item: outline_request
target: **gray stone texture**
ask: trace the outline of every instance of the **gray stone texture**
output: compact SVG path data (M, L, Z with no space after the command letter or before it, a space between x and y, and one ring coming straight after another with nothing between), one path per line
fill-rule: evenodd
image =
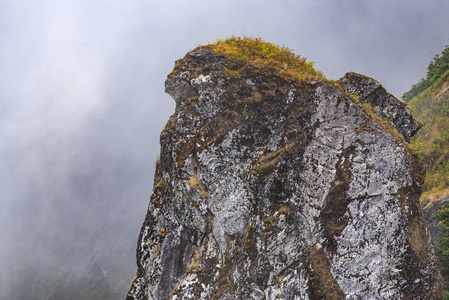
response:
M153 194L139 238L137 253L138 274L131 286L127 299L230 299L442 299L442 285L430 233L418 203L423 177L421 162L412 154L403 138L386 130L385 126L365 112L363 106L352 102L347 94L353 94L377 107L381 117L388 116L407 141L420 126L409 114L402 103L398 102L375 81L352 72L339 81L341 88L326 82L288 82L279 77L250 66L245 67L237 78L223 71L227 58L201 46L180 59L166 81L166 91L176 100L176 110L161 134L161 151L156 170Z
M387 92L383 86L379 82L372 78L352 72L348 72L345 76L340 79L338 83L349 95L354 95L359 99L360 103L370 103L379 116L390 121L407 142L410 142L410 138L421 128L422 124L413 118L411 109L406 102L401 101L391 94Z

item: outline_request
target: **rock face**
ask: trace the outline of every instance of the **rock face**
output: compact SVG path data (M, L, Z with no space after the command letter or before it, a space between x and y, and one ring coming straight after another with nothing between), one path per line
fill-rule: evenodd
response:
M339 84L346 92L359 98L361 103L368 103L376 108L376 113L381 117L390 120L400 134L404 137L407 142L410 142L410 139L423 125L414 119L411 114L411 109L406 103L399 100L395 97L387 92L379 82L371 78L353 72L349 72L344 77L339 80Z
M380 100L359 79L370 81L367 77L357 75L355 81L348 75L339 81L342 88L324 81L315 82L287 80L270 71L262 71L256 66L248 64L235 77L226 72L227 57L207 47L200 47L188 53L184 59L179 60L166 82L166 91L176 100L176 110L161 134L161 153L156 170L153 194L139 238L137 253L138 272L126 299L391 299L442 299L442 284L429 231L418 202L423 176L421 163L409 150L406 143L387 122L380 121L367 114L362 105L353 103L343 89L371 99L372 104ZM382 110L394 112L393 123L407 140L419 127L402 106L378 103Z
M427 200L422 203L421 206L423 210L424 217L425 217L429 226L430 231L434 241L436 241L443 236L443 232L441 230L439 226L440 220L434 216L440 209L444 203L448 202L449 198L445 197L437 201L432 201Z

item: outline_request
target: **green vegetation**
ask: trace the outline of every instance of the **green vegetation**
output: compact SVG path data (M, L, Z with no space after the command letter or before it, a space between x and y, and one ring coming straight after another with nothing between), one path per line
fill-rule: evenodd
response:
M411 139L411 148L426 161L426 176L423 190L435 192L449 187L449 91L449 69L427 89L412 99L409 103L415 113L415 117L423 123L423 128Z
M410 147L419 156L424 159L426 170L426 176L424 182L424 192L421 198L434 202L445 197L449 194L449 46L446 46L440 57L436 55L428 67L427 77L412 87L411 90L404 94L403 99L408 102L414 112L414 117L423 123L423 127L420 130L411 140ZM438 218L441 221L439 225L441 232L443 236L435 242L440 263L440 270L445 281L447 290L449 287L449 203L444 203L438 212L434 217ZM449 300L449 292L446 291L444 299Z
M388 118L383 118L379 116L377 112L377 108L372 106L370 103L364 102L366 103L359 104L364 110L369 117L378 124L387 132L393 135L399 139L399 140L403 140L403 136L399 133L392 123L392 121L387 117ZM351 95L351 100L354 101Z
M443 236L437 241L436 246L440 263L440 270L442 275L445 280L446 286L449 286L449 202L445 202L441 208L435 216L441 221L439 225ZM446 292L445 300L447 298L449 293Z
M373 117L373 113L374 113L372 105L369 103L366 102L362 104L362 105L367 113L371 116L372 119Z
M407 92L403 94L402 99L407 102L411 101L415 97L433 85L436 81L440 79L441 76L449 70L449 45L446 45L444 50L443 50L441 55L435 55L433 59L430 63L427 69L427 73L426 78L422 78L417 84L413 85L411 89Z
M359 100L356 95L352 94L351 93L350 98L352 101L353 102L357 104L358 102L359 104Z
M216 52L225 54L230 58L224 70L228 75L238 77L245 66L251 65L257 68L261 68L265 71L274 73L283 78L293 78L299 80L326 80L325 76L314 68L314 61L306 61L306 59L297 55L291 50L284 46L280 46L272 43L266 42L259 38L239 37L235 36L227 39L220 40L212 44L206 45Z

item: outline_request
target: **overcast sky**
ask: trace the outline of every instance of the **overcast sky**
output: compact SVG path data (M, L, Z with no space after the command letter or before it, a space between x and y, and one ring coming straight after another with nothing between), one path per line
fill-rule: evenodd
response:
M75 265L85 257L91 248L97 247L99 238L118 231L131 267L131 273L135 271L134 250L151 191L154 163L159 150L159 134L174 108L174 101L164 93L164 81L177 59L196 46L234 35L248 35L286 46L310 60L329 78L337 79L350 70L376 78L391 92L399 97L426 74L426 67L434 55L440 53L449 42L449 0L416 1L372 0L211 0L172 1L168 0L94 0L0 0L0 271L0 290L11 290L23 276L20 270L32 266L37 268L54 263L56 271L63 252L70 257ZM61 250L61 242L73 250L69 253ZM110 239L102 247L118 242ZM86 245L80 250L73 245ZM9 276L13 268L16 276Z

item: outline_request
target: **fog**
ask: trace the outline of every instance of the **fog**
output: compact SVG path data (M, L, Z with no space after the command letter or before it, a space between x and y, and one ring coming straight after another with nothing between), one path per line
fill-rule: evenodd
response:
M329 78L338 79L348 71L358 72L376 78L391 92L399 97L425 75L428 62L449 43L449 2L442 0L429 1L291 0L265 1L219 0L215 1L69 0L0 0L0 299L7 299L108 299L124 299L136 270L135 251L137 240L151 194L154 166L159 150L159 134L174 109L174 101L164 93L164 82L175 61L197 46L231 35L248 35L286 46L310 60Z

